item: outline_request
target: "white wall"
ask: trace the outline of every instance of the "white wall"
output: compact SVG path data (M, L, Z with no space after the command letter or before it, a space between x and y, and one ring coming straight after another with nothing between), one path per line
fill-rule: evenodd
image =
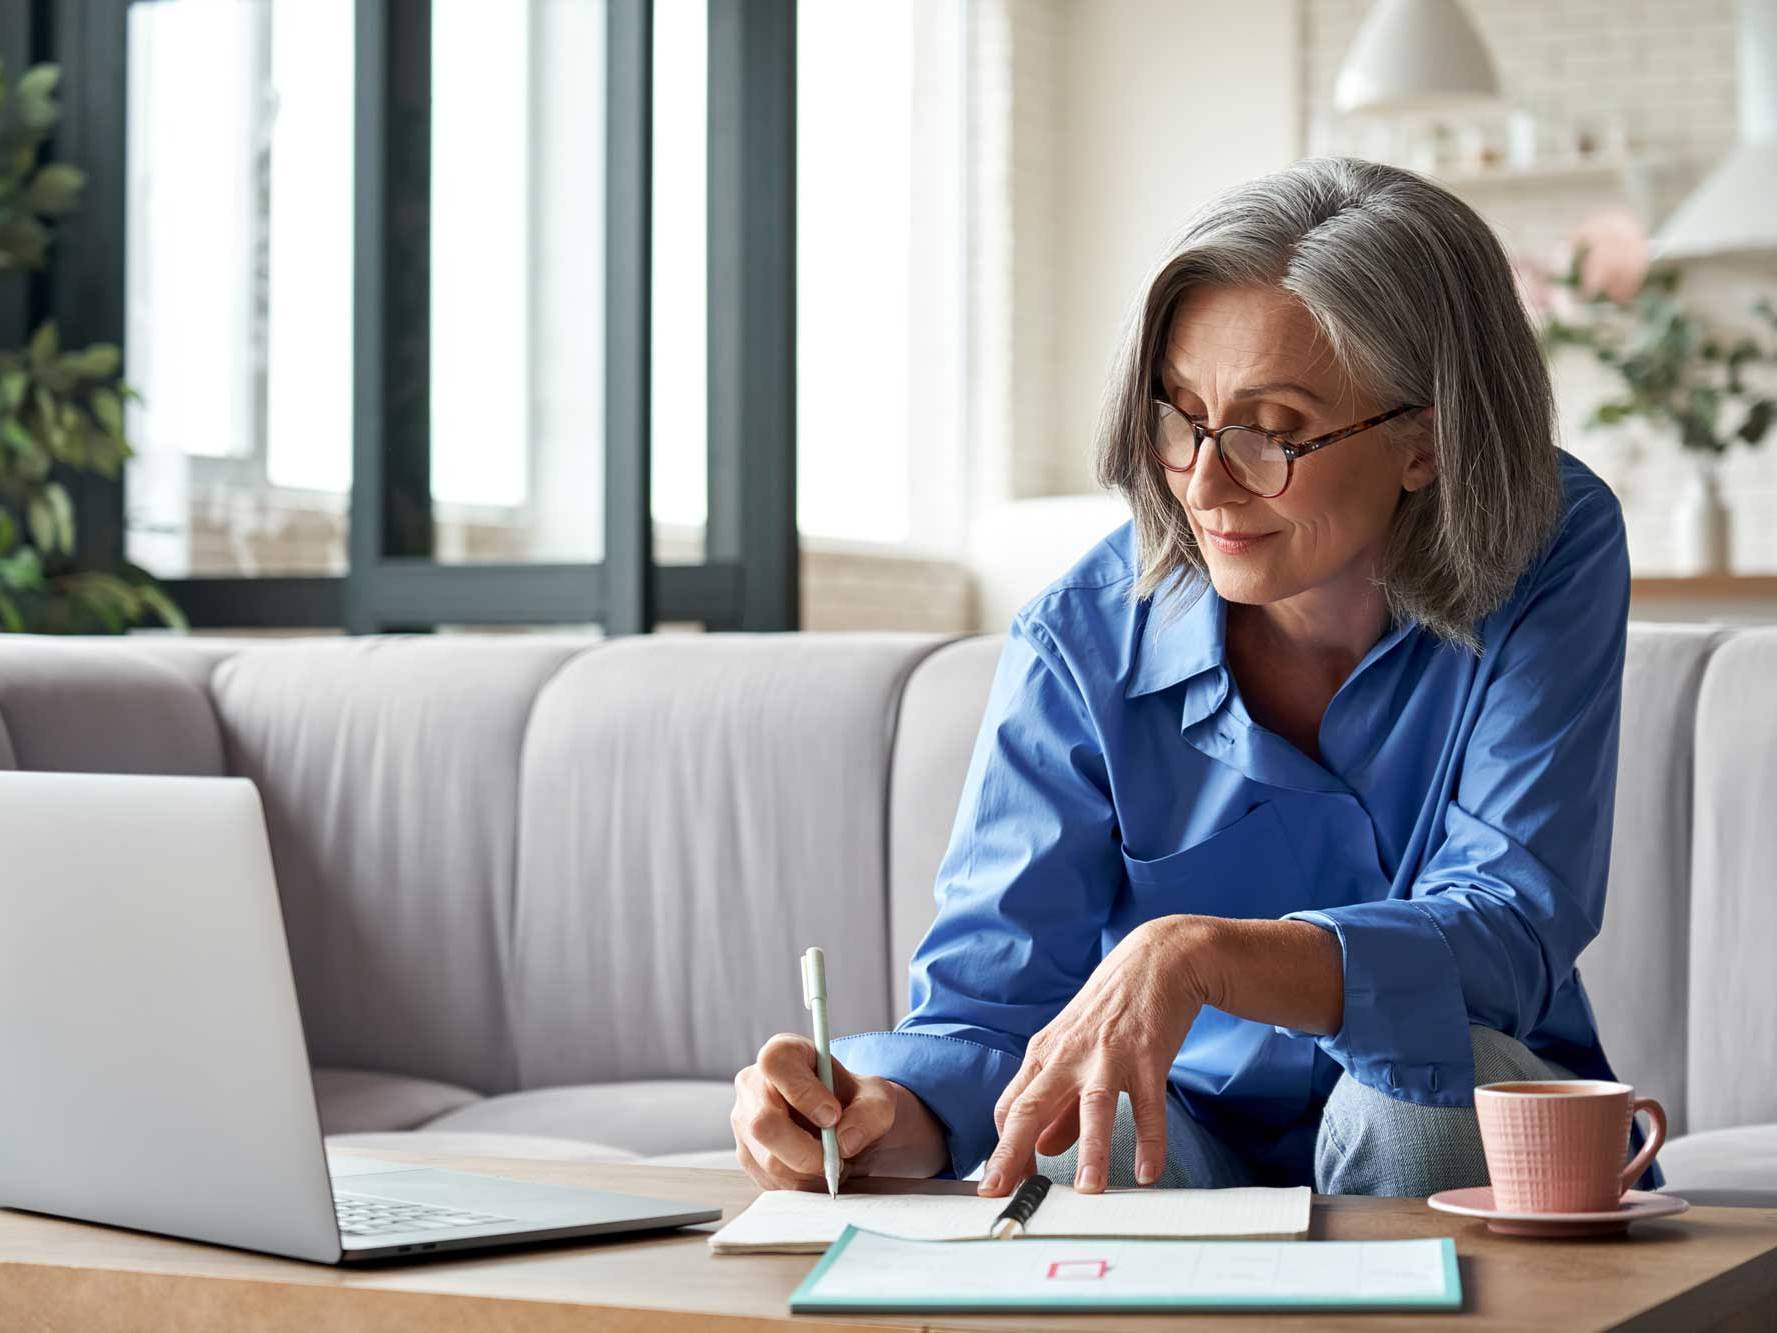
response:
M1193 209L1220 190L1295 159L1300 125L1300 43L1293 0L1223 0L1067 0L1057 14L1053 271L1043 276L1053 285L1055 387L1049 436L1049 493L1090 490L1093 428L1127 312L1145 276Z

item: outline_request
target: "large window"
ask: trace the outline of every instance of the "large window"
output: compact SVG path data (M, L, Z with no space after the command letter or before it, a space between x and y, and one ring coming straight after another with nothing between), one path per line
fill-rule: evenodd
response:
M131 409L131 434L140 454L129 470L128 555L157 574L339 573L345 565L345 497L352 468L352 83L312 77L315 69L351 69L354 24L350 0L242 0L238 3L169 0L128 8L125 373L145 398Z
M967 107L965 69L969 5L958 0L801 0L797 5L797 345L797 516L800 533L817 544L955 552L962 540L968 453L965 423ZM655 0L654 510L661 559L698 555L705 521L706 382L700 352L705 336L705 35L708 0Z
M966 228L964 200L967 135L963 72L968 5L947 0L865 0L844 4L804 0L798 5L798 318L799 528L808 537L949 551L960 545L967 439L963 418Z
M353 0L159 0L130 8L128 375L144 394L134 431L144 453L132 470L131 555L164 576L338 572L344 568L353 443L353 109L351 80ZM438 0L431 12L430 492L439 560L598 560L602 555L604 5L597 0L518 0L496 16L473 0Z
M125 80L70 80L80 148L117 179L115 213L97 217L66 262L127 275L120 310L99 309L91 335L125 342L127 375L144 395L130 425L141 454L127 472L127 512L83 526L166 579L200 625L337 624L353 630L445 624L605 622L622 631L668 620L745 628L794 627L798 607L797 506L810 535L890 546L944 545L960 477L961 403L960 39L966 7L934 1L800 6L808 48L798 61L797 0L512 0L92 0L79 22L32 21L90 71L125 66Z

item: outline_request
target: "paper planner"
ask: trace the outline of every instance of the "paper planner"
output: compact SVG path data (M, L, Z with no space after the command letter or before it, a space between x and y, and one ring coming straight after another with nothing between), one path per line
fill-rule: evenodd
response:
M1308 1232L1311 1195L1309 1188L1157 1189L1115 1189L1092 1195L1079 1194L1069 1186L1055 1185L1035 1211L1025 1235L1033 1237L1296 1238ZM840 1236L848 1225L891 1236L928 1241L961 1241L985 1238L1008 1200L965 1194L841 1194L837 1199L808 1191L768 1191L708 1240L714 1253L820 1252Z
M936 1245L848 1229L790 1298L791 1312L1142 1311L1212 1310L1459 1310L1463 1302L1454 1244L1447 1238L1398 1241L1285 1243L1232 1241L1048 1240L1028 1239Z

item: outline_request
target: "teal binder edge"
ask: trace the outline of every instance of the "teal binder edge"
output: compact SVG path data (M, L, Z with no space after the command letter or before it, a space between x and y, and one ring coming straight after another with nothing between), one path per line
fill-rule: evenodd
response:
M1463 1299L1457 1256L1452 1238L1436 1238L1441 1244L1444 1286L1440 1294L1423 1298L1378 1297L1319 1301L1311 1299L1260 1296L1240 1298L1180 1296L1159 1300L1144 1297L1052 1296L1037 1298L961 1300L917 1296L887 1297L861 1302L822 1299L816 1290L823 1275L834 1266L861 1229L849 1224L790 1296L790 1313L934 1313L1076 1311L1150 1312L1267 1310L1299 1312L1332 1311L1461 1311ZM929 1242L948 1246L974 1244L1020 1244L1024 1241L971 1241ZM1289 1243L1307 1245L1354 1243L1303 1240ZM1163 1244L1177 1242L1129 1242ZM1198 1243L1239 1243L1207 1241Z

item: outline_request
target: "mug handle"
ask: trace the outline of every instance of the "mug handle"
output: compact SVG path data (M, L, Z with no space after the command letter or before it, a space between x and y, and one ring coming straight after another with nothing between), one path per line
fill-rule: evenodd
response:
M1651 1098L1636 1098L1631 1105L1631 1123L1636 1113L1645 1111L1649 1116L1651 1131L1641 1150L1622 1172L1621 1191L1628 1191L1645 1170L1664 1143L1667 1135L1667 1125L1665 1113L1659 1102Z

